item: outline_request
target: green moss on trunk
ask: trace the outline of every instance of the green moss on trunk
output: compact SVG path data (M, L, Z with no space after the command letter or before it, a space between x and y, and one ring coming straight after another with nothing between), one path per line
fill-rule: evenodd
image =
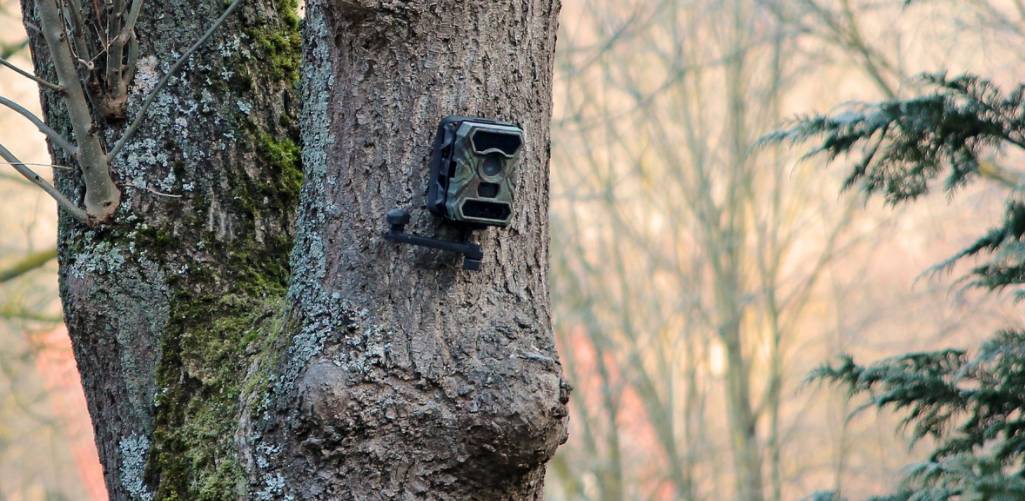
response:
M143 233L144 247L175 248L186 242L210 242L205 249L213 264L189 262L187 273L172 284L171 324L162 341L162 357L158 377L153 439L147 463L146 480L154 489L156 499L183 500L218 500L247 497L248 477L239 455L239 423L245 401L262 400L258 394L268 392L283 349L286 318L285 292L289 276L288 258L292 245L291 231L254 235L259 219L270 217L291 219L297 204L302 175L294 110L240 110L234 118L238 137L237 151L253 165L235 165L227 176L232 207L224 208L241 218L234 242L222 242L206 227L207 210L195 210L186 226L197 231L187 239L152 228ZM241 30L250 37L248 55L240 55L232 65L236 75L249 75L246 92L293 92L299 64L299 23L296 0L275 0L276 17L250 15ZM285 105L296 102L290 96ZM246 173L260 171L256 177Z
M177 379L177 384L168 386L157 397L158 420L156 424L154 456L150 459L158 476L158 499L218 500L246 495L248 484L246 474L239 461L236 436L243 397L248 393L268 387L282 335L285 315L284 289L267 290L267 297L229 296L218 298L179 298L190 308L180 310L173 322L188 326L175 335L170 335L163 350L175 358L164 363L163 380ZM196 321L201 318L211 319L207 323Z
M299 70L301 55L301 37L299 31L301 21L298 15L298 0L275 0L275 6L281 18L285 25L285 29L273 27L256 27L246 30L246 34L253 40L253 49L259 53L259 57L268 63L267 68L269 77L276 80L286 80L294 84L298 82L300 74Z

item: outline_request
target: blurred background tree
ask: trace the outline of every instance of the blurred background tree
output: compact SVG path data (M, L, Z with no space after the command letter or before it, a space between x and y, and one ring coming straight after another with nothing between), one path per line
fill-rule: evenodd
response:
M568 5L563 20L553 168L555 237L554 292L563 358L576 383L571 438L551 472L550 497L572 499L794 499L824 487L859 499L886 492L915 454L890 432L893 417L846 421L852 405L842 393L814 392L800 383L818 361L849 350L872 358L959 340L977 346L987 327L1022 320L1003 298L961 294L951 297L943 280L914 280L920 271L971 240L977 218L998 213L992 187L976 187L952 203L941 200L891 214L863 196L837 197L844 176L821 170L821 160L800 162L801 151L757 147L757 139L794 114L855 99L894 99L921 89L913 74L937 68L976 68L1011 74L1022 65L1014 51L1019 42L1005 21L1016 12L1016 2L928 2L906 8L901 1L807 0L581 2Z

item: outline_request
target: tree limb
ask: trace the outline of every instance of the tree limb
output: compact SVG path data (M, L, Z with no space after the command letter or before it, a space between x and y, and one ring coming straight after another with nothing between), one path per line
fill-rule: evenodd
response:
M124 45L120 40L120 36L122 32L122 28L119 22L123 13L124 0L113 0L112 2L108 0L106 9L107 39L106 56L105 81L110 91L114 91L113 84L120 79L120 67L122 63Z
M77 158L86 189L85 198L85 210L93 224L110 220L120 203L121 193L112 180L108 161L99 137L95 130L91 110L82 85L59 11L56 0L40 0L36 3L42 29L60 85L64 90L63 97L78 144L78 153Z
M122 64L125 46L129 46L134 38L134 29L141 12L143 0L132 0L123 24L112 39L108 54L107 83L115 93L121 93L122 72L127 69L129 73L131 69Z
M89 215L66 197L52 185L26 166L24 163L19 160L8 150L4 146L0 145L0 156L9 163L21 174L34 184L41 188L53 198L58 204L62 208L78 221L87 224L92 224L92 220Z
M40 251L30 254L6 269L0 270L0 284L7 282L40 268L56 258L57 254L56 248L52 248L44 251Z
M0 104L9 108L18 113L30 121L45 135L56 145L68 153L73 156L77 155L78 149L58 133L45 124L44 121L22 106L6 97L0 96Z
M76 54L86 54L88 46L83 35L86 29L86 24L82 16L82 7L79 0L67 0L67 4L63 10L71 26L72 34L74 41L72 46ZM67 15L70 10L70 16Z

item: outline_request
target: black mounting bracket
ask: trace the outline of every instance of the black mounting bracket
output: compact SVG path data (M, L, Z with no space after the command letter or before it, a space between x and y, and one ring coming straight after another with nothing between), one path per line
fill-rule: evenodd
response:
M406 233L404 228L410 221L410 213L403 209L396 208L388 211L386 218L390 228L384 236L386 240L398 243L402 243L458 253L464 256L463 266L464 270L479 271L483 260L483 251L479 245L468 242L461 242L442 240Z

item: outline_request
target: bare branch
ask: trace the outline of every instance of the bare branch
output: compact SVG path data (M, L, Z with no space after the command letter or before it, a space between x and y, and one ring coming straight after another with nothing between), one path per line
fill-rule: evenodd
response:
M124 67L126 69L125 73L134 73L135 66L138 56L138 41L134 31L143 5L143 0L133 0L126 22L125 26L122 32L121 38L127 41L128 49L128 60ZM124 73L121 80L125 80Z
M5 305L0 307L0 319L11 320L23 320L40 322L55 323L63 322L63 316L59 315L49 315L33 312L23 308Z
M234 0L227 8L221 16L215 20L213 24L174 64L145 99L135 119L111 151L109 157L114 158L137 131L156 97L167 85L171 77L173 77L181 67L213 34L242 2L242 0Z
M68 0L67 4L62 10L70 25L74 42L72 47L75 54L86 54L88 47L84 37L86 23L82 17L82 8L79 0Z
M30 169L10 152L4 146L0 145L0 156L9 163L21 174L34 184L41 188L53 198L58 204L62 208L77 220L86 224L92 224L92 220L86 212L77 206L67 198L52 185Z
M120 19L123 9L123 0L107 0L106 7L107 50L106 55L105 81L108 86L112 86L114 81L119 80L120 65L122 61L124 44L119 41L121 32Z
M141 13L141 11L143 4L143 0L133 0L128 12L124 25L118 37L120 42L123 44L127 42L130 38L134 37L134 30Z
M5 59L0 59L0 64L23 76L36 82L40 85L54 91L61 91L60 86L38 77L14 65Z
M139 47L137 38L135 34L135 29L143 4L143 0L133 0L127 11L124 23L117 36L112 39L108 55L106 85L114 97L113 101L124 104L127 100L129 85L136 72ZM123 61L126 47L128 56L127 61Z
M118 89L119 95L127 96L129 86L134 78L137 71L137 65L139 54L139 43L137 38L133 35L128 43L128 55L123 72L121 76L121 80L118 84Z
M56 247L46 250L32 253L5 269L0 270L0 284L7 282L24 275L45 265L57 257L57 252Z
M78 149L58 133L45 124L44 121L31 112L14 101L0 95L0 105L6 106L24 117L33 123L37 128L41 132L45 135L56 145L72 156L77 155Z
M86 211L93 222L105 222L110 220L120 203L121 194L111 178L109 164L100 139L93 125L92 113L81 82L59 12L56 0L40 0L36 3L45 39L61 86L64 90L63 96L78 145L78 153L77 158L86 188L85 199Z
M33 167L44 167L53 169L64 170L76 170L71 167L46 163L21 162L18 164ZM5 165L15 165L14 163L2 161L0 164ZM20 177L16 179L22 180Z

